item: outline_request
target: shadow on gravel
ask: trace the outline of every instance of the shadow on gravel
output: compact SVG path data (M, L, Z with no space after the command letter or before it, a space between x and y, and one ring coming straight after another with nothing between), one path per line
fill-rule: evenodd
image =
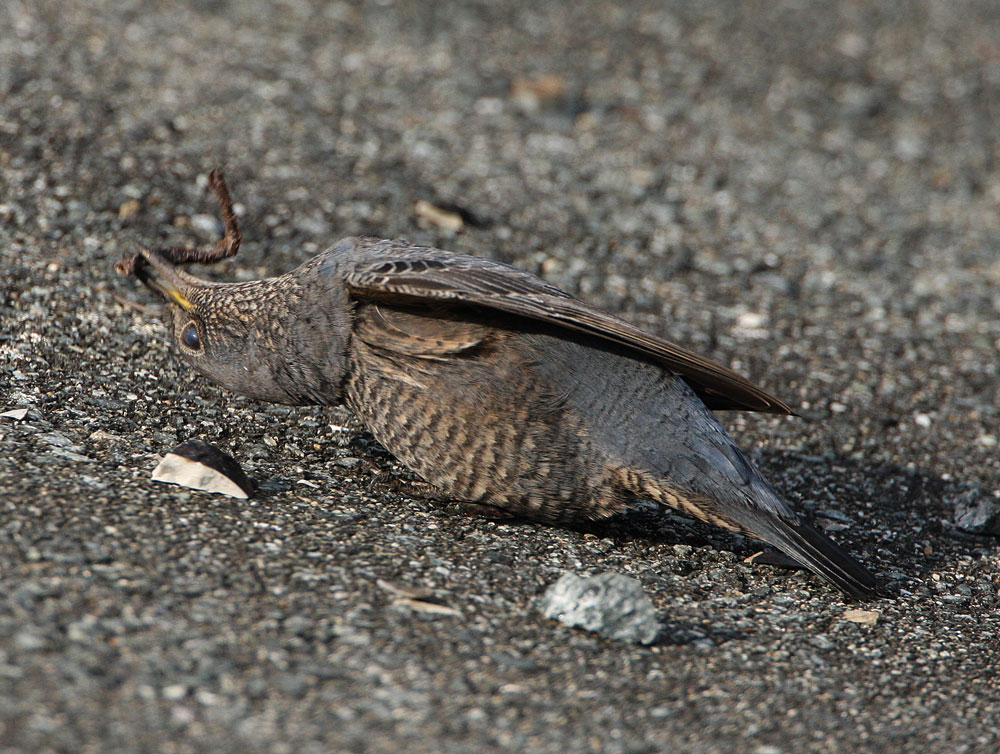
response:
M997 537L967 533L953 524L955 500L969 493L968 485L907 468L886 464L866 464L842 457L821 458L788 452L767 452L755 459L764 473L794 506L880 575L891 594L934 571L945 568L954 558L973 554L975 550L992 550L1000 546ZM793 563L761 543L641 502L635 508L608 520L571 525L564 528L602 538L648 541L663 545L709 546L745 557L766 549L758 564L796 567ZM676 626L675 637L683 642L684 626ZM443 502L449 511L458 512L467 509Z
M794 507L879 575L891 596L900 588L909 589L933 571L945 569L954 559L1000 548L998 537L968 533L954 526L955 503L974 490L967 484L893 464L869 464L838 456L820 457L785 451L768 451L755 454L754 463ZM604 539L648 542L667 546L712 547L745 558L764 551L754 562L759 566L798 567L766 545L641 501L634 508L609 519L559 527ZM418 499L450 516L493 519L511 525L539 526L487 506L468 506L441 497L434 488L403 468L364 430L347 443L351 451L364 459L370 494ZM690 626L667 626L658 642L687 643ZM670 565L674 574L697 573L703 566L694 561ZM279 491L292 485L275 485L274 480L263 480L259 492ZM704 626L693 635L704 637Z
M787 452L770 451L754 458L765 475L797 509L882 577L891 592L944 567L956 557L971 555L977 549L990 551L1000 547L998 537L965 532L954 525L955 501L971 492L967 484L892 464L868 464L840 457L822 458ZM636 508L606 521L581 524L570 528L597 536L646 540L668 545L711 546L747 557L767 546L683 516L642 504ZM760 564L796 567L778 554L766 553Z
M956 556L969 555L977 548L994 549L999 544L996 537L968 533L956 527L954 521L956 502L975 490L970 485L914 469L891 464L869 464L841 457L820 458L787 452L767 452L757 459L766 476L789 498L797 509L804 510L834 537L883 571L893 569L910 578L920 578L942 567Z

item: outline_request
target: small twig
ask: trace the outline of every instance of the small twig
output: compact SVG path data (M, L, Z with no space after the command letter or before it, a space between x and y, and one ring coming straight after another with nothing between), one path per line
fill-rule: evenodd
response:
M241 240L241 235L221 168L214 168L209 175L209 187L218 199L220 210L225 226L225 234L215 245L209 248L185 247L168 247L155 250L170 263L177 265L196 263L211 264L233 256L237 253Z
M210 264L235 256L241 243L241 234L221 168L214 168L209 175L209 187L217 198L221 215L225 225L224 237L211 247L169 247L157 249L154 251L171 264L182 265L197 263ZM116 271L125 275L131 275L142 262L142 255L132 254L121 259L115 266Z

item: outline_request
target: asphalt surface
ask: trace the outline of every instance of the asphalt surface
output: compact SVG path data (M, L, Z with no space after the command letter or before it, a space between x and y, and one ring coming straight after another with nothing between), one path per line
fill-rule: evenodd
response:
M989 504L1000 495L1000 6L993 2L552 2L536 8L486 3L64 2L6 0L0 8L0 409L30 409L24 418L0 418L0 752L835 752L994 752L1000 749L1000 545L997 538L956 528L956 504ZM246 238L239 258L205 273L229 281L285 271L346 234L400 237L515 263L651 330L733 366L801 409L801 419L726 414L731 431L790 499L889 582L892 598L854 606L809 573L744 562L755 544L645 507L607 524L572 529L470 518L401 469L346 412L258 405L205 383L174 359L148 296L111 267L135 246L213 241L219 226L202 176L225 165ZM564 572L618 572L641 580L665 627L651 647L614 642L541 616L536 600ZM163 452L194 436L231 452L261 487L255 499L240 501L151 482L149 474ZM461 230L414 208L421 199L466 219Z

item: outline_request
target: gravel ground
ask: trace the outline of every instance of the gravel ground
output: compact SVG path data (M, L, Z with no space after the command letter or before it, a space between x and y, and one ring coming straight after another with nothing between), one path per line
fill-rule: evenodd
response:
M996 752L1000 747L998 540L955 527L956 504L990 506L1000 494L1000 161L1000 6L993 2L562 2L535 8L488 3L71 2L4 0L0 19L0 411L28 407L25 418L0 418L0 749L4 752L572 752ZM346 412L259 405L204 383L170 355L165 329L134 282L113 275L112 263L136 246L212 241L219 228L203 175L223 163L245 230L240 259L207 271L219 279L245 279L286 270L345 234L396 236L512 262L661 334L730 364L799 407L802 419L726 414L731 430L783 492L893 585L893 598L853 606L810 574L744 562L754 543L643 508L604 525L571 529L466 517L402 470ZM614 642L542 617L536 599L563 572L618 572L641 580L665 627L651 647ZM262 489L244 502L151 482L158 455L195 436L232 452ZM414 210L421 199L465 217L458 231ZM399 598L407 590L430 590L442 610ZM878 614L851 621L853 608Z

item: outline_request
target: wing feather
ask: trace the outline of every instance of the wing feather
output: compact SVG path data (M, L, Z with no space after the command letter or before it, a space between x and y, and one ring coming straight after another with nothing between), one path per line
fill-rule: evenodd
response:
M738 409L783 414L794 414L788 405L732 370L700 355L643 331L617 317L575 298L529 273L500 263L395 241L383 241L357 250L353 259L342 270L346 286L354 297L373 301L388 300L410 303L429 302L461 304L495 310L595 336L632 352L635 356L656 362L686 380L711 409Z

